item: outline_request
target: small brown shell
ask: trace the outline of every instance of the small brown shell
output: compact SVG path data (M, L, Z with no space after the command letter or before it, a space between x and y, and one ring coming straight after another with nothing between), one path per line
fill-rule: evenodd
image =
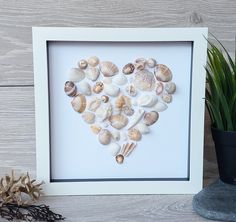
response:
M118 67L113 63L109 61L105 61L101 62L99 66L100 68L100 70L105 77L110 77L116 75L119 71Z
M132 74L134 72L135 66L131 63L126 64L124 67L123 66L122 72L127 75Z
M138 130L134 128L128 130L128 135L129 139L133 140L134 141L140 141L142 137L142 135L139 130Z
M124 160L124 156L121 154L120 154L116 156L116 161L118 164L122 164Z
M112 115L109 119L111 126L115 128L116 129L121 129L125 127L128 123L128 118L126 116L119 114L115 114L117 115Z
M102 102L107 103L109 100L109 96L105 95L101 96L101 98Z
M96 82L96 83L93 88L93 92L97 94L99 94L104 88L104 84L101 82Z
M80 113L84 112L84 111L86 107L86 100L85 96L81 94L77 94L73 99L71 102L72 106L75 111Z
M123 109L121 108L126 105L128 106L131 106L131 101L129 97L122 95L118 97L115 101L115 107L119 109Z
M158 120L159 116L158 112L154 111L150 111L152 112L145 113L143 120L144 123L148 126L152 125Z
M171 103L172 99L172 95L170 94L166 93L162 95L162 100L167 103Z
M100 127L96 125L91 125L90 127L92 132L95 134L97 134L101 131L101 127Z
M78 67L81 69L86 69L86 68L88 64L86 60L84 59L80 60L78 63Z
M106 145L110 143L112 135L111 135L110 131L106 130L107 129L102 129L99 133L98 138L100 143L104 145Z
M98 65L99 64L99 60L98 57L94 56L91 56L90 59L89 57L87 61L90 66L94 67Z
M164 64L160 64L158 65L157 65L155 69L155 73L156 79L160 81L165 82L171 81L172 77L172 73L170 69L165 65Z
M86 123L91 124L95 122L95 114L91 112L87 112L87 111L83 113L82 116L83 119Z
M126 90L127 94L133 97L137 95L137 91L133 85L128 85L125 90Z
M176 84L173 82L168 82L170 83L166 83L165 86L165 90L167 93L172 94L176 91Z
M72 81L68 81L65 83L64 90L66 94L67 95L71 97L75 96L77 92L76 86Z

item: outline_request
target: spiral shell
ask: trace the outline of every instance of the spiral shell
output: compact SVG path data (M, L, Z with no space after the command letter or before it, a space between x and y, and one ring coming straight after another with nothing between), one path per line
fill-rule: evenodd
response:
M149 71L144 69L144 70L139 71L135 73L134 86L140 90L147 91L152 91L154 88L155 87L155 83L156 83L154 78L153 73L149 72Z
M128 123L128 118L126 116L119 114L115 115L112 115L109 119L111 126L115 128L116 129L121 129L125 127Z
M132 74L134 72L135 66L131 63L126 64L124 67L123 66L122 72L127 75Z
M134 128L128 130L128 135L129 139L133 140L134 141L140 141L142 137L142 135L139 130L138 130Z
M98 65L99 64L99 60L98 57L94 56L91 56L90 59L89 57L87 61L90 66L94 67Z
M104 84L101 82L96 82L96 83L93 87L93 92L97 94L98 94L103 91L104 87Z
M165 91L170 94L173 94L176 90L176 86L174 82L169 82L165 84Z
M83 119L86 123L91 124L95 122L95 117L94 113L88 112L87 111L83 113L82 116Z
M98 138L99 142L104 145L106 145L110 143L111 139L111 135L110 131L106 130L107 129L102 129L99 133Z
M98 68L94 67L90 67L85 70L86 78L91 79L89 80L96 81L98 79L100 72Z
M86 100L85 96L81 94L77 94L73 99L71 102L72 106L75 111L80 113L84 112L84 111L86 107Z
M116 75L119 71L118 67L116 65L109 61L103 61L105 62L101 62L99 66L100 68L100 70L105 77L110 77Z
M69 73L69 80L74 82L78 82L84 79L85 78L85 74L83 70L78 68L72 68Z
M86 69L86 68L88 64L86 60L84 59L80 60L78 63L78 67L81 69Z
M76 95L77 91L76 86L72 81L68 81L65 83L64 90L66 94L67 95L71 97Z
M159 116L158 112L154 111L150 111L152 112L149 112L144 115L143 122L148 126L152 125L158 120Z
M172 77L172 73L170 69L165 65L164 64L160 64L156 66L155 70L154 74L155 72L156 79L160 81L165 82L171 81Z

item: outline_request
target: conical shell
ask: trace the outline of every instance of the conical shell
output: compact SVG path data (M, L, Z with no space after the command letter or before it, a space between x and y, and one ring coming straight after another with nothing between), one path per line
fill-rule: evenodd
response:
M150 111L152 112L149 112L144 115L143 122L148 126L152 125L158 120L159 116L158 112L154 111Z
M98 94L103 91L104 87L104 84L101 82L96 82L96 83L93 87L93 92L97 94Z
M107 147L108 151L110 152L112 156L116 156L119 152L121 148L119 144L117 143L110 143Z
M171 81L172 77L172 73L170 69L165 65L164 64L160 64L156 66L155 71L155 75L157 79L158 80L164 82L166 82Z
M85 95L91 95L92 91L91 90L91 85L90 87L89 83L83 81L78 84L78 88L79 92Z
M99 133L98 138L99 142L104 145L106 145L110 143L111 139L111 135L110 131L106 130L107 129L102 129Z
M141 122L139 123L135 126L135 129L140 130L138 131L142 134L148 134L150 131L149 127L145 124Z
M155 86L155 81L156 83L153 73L149 72L149 71L145 69L140 71L139 71L135 73L134 85L137 89L145 91L149 91L153 90Z
M113 96L114 97L118 95L120 91L119 87L116 86L112 84L104 84L104 93L110 96Z
M69 80L75 82L79 82L85 78L85 74L83 70L78 68L72 68L69 73Z
M84 111L86 107L86 99L84 95L78 94L73 98L73 100L71 102L72 106L75 111L80 113L84 112Z
M144 94L140 96L137 100L137 104L138 106L147 107L151 107L155 105L156 104L158 100L157 96L146 94Z
M89 80L96 81L98 79L100 72L98 68L94 67L90 67L85 70L86 78L91 79Z
M128 123L128 118L126 116L119 114L115 115L112 115L109 119L111 126L117 129L121 129L125 127Z
M119 74L115 76L114 75L113 81L115 84L120 85L125 85L127 82L128 81L126 76L123 74Z
M95 112L101 104L101 100L97 98L93 98L88 104L88 110Z
M161 102L158 102L153 108L155 111L160 112L161 112L167 109L168 107L165 103Z
M103 61L105 62L101 62L99 66L100 68L100 70L105 77L110 77L116 75L119 71L118 67L116 65L109 61Z
M99 60L98 57L94 56L91 56L90 59L89 57L87 61L90 66L94 67L98 65L99 64Z
M71 81L67 81L64 86L64 90L67 95L73 97L71 96L75 96L77 92L77 89L75 84Z
M87 123L90 124L94 123L95 121L95 117L94 113L88 112L84 112L82 115L83 120Z
M128 130L128 135L129 139L133 140L134 141L140 141L142 137L142 135L139 130L138 130L134 128Z
M126 64L124 67L123 66L122 72L127 75L132 74L134 72L135 66L131 63Z
M162 100L167 103L171 103L172 99L172 95L170 94L166 93L162 95Z
M172 94L176 91L176 86L174 82L170 82L165 84L165 89L167 93Z

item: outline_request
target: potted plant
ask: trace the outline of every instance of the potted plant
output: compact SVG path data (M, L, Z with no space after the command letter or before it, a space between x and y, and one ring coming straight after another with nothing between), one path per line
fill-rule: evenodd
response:
M219 173L220 178L223 182L236 185L236 50L235 53L235 60L233 60L226 49L218 39L214 37L218 46L209 41L209 46L207 52L208 60L206 68L207 79L206 94L206 105L211 119L212 127L211 126L213 140L214 140L218 165Z

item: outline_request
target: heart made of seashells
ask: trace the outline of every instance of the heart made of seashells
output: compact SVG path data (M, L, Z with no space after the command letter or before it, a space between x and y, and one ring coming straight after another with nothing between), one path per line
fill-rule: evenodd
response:
M81 59L78 63L78 67L70 69L68 79L70 80L65 83L64 90L67 96L72 97L71 105L75 111L79 113L84 121L90 125L91 132L97 136L99 142L106 147L113 157L114 156L117 163L122 164L125 158L131 154L137 146L138 141L141 141L142 137L147 134L152 130L152 125L158 121L159 113L167 109L172 100L172 95L176 90L176 86L172 79L172 71L164 64L158 64L155 59L151 58L147 59L143 58L138 58L132 63L127 64L120 70L112 61L99 61L98 57L93 56L87 59Z

